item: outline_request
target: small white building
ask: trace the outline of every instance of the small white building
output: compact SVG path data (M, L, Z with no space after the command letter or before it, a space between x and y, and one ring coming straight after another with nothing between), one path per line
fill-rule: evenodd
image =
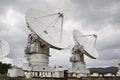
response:
M99 73L94 73L90 76L95 76L95 77L99 76Z
M54 69L53 77L65 77L65 71L67 71L67 68L59 67Z
M12 77L19 77L20 75L20 77L24 76L24 71L20 68L12 67L14 68L8 69L7 76Z
M116 75L116 76L120 76L120 70L119 70Z
M108 73L103 76L115 76L111 73Z

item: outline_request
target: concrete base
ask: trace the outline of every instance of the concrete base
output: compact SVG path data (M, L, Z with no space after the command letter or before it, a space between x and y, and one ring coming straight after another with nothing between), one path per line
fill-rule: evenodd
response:
M80 78L81 77L85 77L90 73L88 69L82 68L81 69L77 68L69 68L68 71L68 76L71 77L75 77Z
M83 62L78 62L74 63L76 65L74 66L73 67L68 69L68 73L69 77L79 77L77 78L82 77L86 77L90 72L86 67L85 63Z
M44 66L34 65L29 66L29 64L28 63L24 63L23 66L24 64L23 69L26 73L26 78L35 77L52 77L54 70L54 69L48 66Z
M120 76L120 70L119 70L116 75L116 76Z
M33 72L39 71L44 72L48 71L49 72L53 72L54 69L48 66L44 66L34 65L30 65L30 67L28 63L24 63L22 69L25 71L35 71Z

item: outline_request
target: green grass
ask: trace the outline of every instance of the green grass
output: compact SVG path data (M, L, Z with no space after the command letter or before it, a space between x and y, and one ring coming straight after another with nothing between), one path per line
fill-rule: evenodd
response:
M6 75L1 75L0 73L0 79L7 79L10 78Z

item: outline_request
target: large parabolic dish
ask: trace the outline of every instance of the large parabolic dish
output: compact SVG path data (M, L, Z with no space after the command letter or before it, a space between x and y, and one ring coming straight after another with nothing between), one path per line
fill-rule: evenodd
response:
M61 35L61 23L59 19L58 18L60 17L59 13L51 14L42 13L41 11L37 10L28 10L26 14L26 20L28 27L30 30L38 35L40 39L49 45L50 45L50 47L58 49L62 49L67 47L69 44L68 40L69 40L67 37L65 32L63 30Z
M84 35L80 32L77 30L75 30L73 31L74 41L78 43L79 47L80 48L84 48L79 50L84 50L82 52L84 53L82 54L88 55L86 56L90 57L94 59L98 58L98 54L96 49L95 46L95 37L94 36L90 37L88 36L90 35Z
M7 43L8 42L2 39L0 39L0 58L2 58L8 55L10 50L9 44Z

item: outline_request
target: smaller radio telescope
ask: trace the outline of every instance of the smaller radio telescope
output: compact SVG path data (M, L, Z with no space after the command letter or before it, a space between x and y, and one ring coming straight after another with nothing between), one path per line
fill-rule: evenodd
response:
M80 32L78 30L74 30L73 32L73 36L75 44L73 48L72 49L72 57L70 57L70 62L72 62L72 68L69 69L69 72L72 77L73 75L80 76L87 76L87 73L89 73L89 71L90 70L86 69L86 65L84 59L84 54L89 57L93 59L94 59L98 58L98 54L96 49L95 48L96 41L97 37L95 34L88 35L84 35Z
M8 42L3 39L0 39L0 58L4 58L5 57L9 54L10 48L8 43L6 43Z

